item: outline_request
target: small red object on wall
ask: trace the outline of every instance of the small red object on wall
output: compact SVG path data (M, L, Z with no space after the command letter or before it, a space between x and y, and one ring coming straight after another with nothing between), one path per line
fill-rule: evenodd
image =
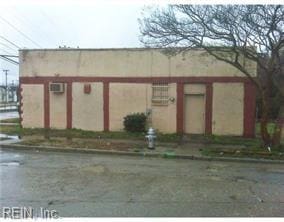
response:
M90 94L91 92L91 85L89 84L84 84L84 93L86 94Z

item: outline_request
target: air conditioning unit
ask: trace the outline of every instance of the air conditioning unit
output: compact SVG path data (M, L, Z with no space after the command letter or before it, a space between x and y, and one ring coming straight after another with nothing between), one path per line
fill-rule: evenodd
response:
M50 92L58 93L62 93L64 92L65 84L63 83L50 83L49 88Z

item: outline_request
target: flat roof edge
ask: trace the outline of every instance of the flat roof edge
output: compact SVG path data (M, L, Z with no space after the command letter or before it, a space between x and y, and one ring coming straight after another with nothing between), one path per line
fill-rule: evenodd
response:
M31 49L27 48L21 49L18 50L20 51L138 51L155 50L162 50L171 49L169 48L156 48L138 47L136 48L50 48L34 49L36 48ZM174 49L187 49L184 47L177 47L175 48L171 48ZM191 49L198 50L203 50L200 48L193 48Z

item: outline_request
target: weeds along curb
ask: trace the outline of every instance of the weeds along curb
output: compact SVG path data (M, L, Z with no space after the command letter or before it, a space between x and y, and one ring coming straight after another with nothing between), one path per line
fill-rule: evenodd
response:
M78 148L64 148L45 146L33 146L14 144L1 144L1 149L27 150L42 151L62 152L73 152L91 154L112 154L119 155L138 156L146 156L157 157L162 156L158 153L147 153L137 152L123 151L103 150L94 149Z
M64 152L71 152L94 154L102 154L123 155L127 156L150 157L155 157L167 159L188 159L192 160L215 161L234 162L257 163L282 164L284 164L284 160L276 160L262 159L242 158L220 157L207 157L203 156L185 155L176 154L168 155L164 153L158 153L136 152L124 151L102 150L95 149L75 148L62 148L46 146L31 146L15 144L1 144L1 149L20 150L32 150L41 151Z

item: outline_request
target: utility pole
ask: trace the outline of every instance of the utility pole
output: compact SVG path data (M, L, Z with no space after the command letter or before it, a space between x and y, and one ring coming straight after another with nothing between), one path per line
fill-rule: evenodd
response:
M6 107L8 99L8 92L7 79L8 71L10 70L4 69L3 68L3 72L5 73L5 109L6 111Z

